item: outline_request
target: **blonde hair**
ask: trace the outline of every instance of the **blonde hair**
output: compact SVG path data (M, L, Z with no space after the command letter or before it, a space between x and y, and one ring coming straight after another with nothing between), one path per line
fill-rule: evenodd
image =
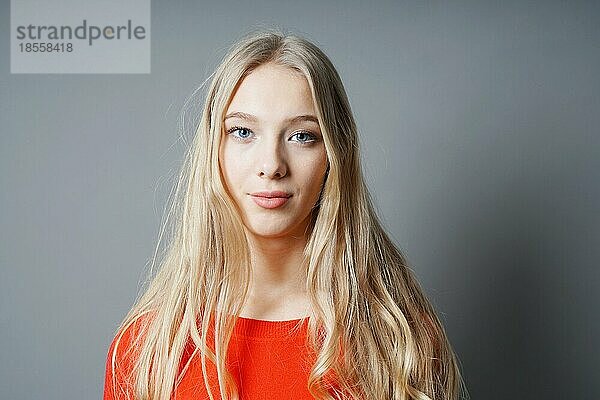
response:
M305 249L302 268L306 271L306 283L313 311L308 327L309 344L317 353L308 381L310 392L319 399L407 399L430 400L458 398L462 383L456 358L442 326L402 255L384 231L374 211L362 173L359 159L357 130L342 82L330 60L318 47L303 38L268 30L247 35L235 44L215 71L204 105L202 116L175 187L175 196L167 218L173 218L171 237L159 270L144 293L122 323L112 355L112 380L118 367L116 351L124 331L143 320L130 347L135 348L136 359L131 378L136 399L168 400L188 367L180 364L185 347L192 339L196 353L200 353L205 383L212 399L207 373L207 360L215 364L218 373L219 389L223 399L237 398L237 388L225 365L226 352L236 319L247 296L252 271L247 240L233 200L227 195L219 167L218 157L225 111L239 82L260 64L275 63L299 71L306 77L313 95L328 157L329 167L319 202L313 212L313 227ZM341 390L334 390L328 379L332 375ZM214 344L209 339L209 329L214 329ZM149 313L153 318L141 318Z

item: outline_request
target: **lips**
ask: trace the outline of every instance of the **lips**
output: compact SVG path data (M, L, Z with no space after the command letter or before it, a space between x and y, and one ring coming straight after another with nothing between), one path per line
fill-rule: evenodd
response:
M259 206L266 209L272 209L280 207L287 203L287 202L292 195L289 193L281 191L264 191L260 192L250 193L252 200Z

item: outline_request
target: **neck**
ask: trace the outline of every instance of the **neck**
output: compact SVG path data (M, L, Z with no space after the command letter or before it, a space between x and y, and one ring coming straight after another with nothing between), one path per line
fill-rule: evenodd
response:
M290 290L288 289L303 287L305 282L305 276L301 268L303 253L306 243L306 238L286 237L277 238L263 238L251 237L249 241L253 268L252 286L256 288Z
M291 235L275 238L258 237L248 233L253 273L250 284L250 293L240 315L250 318L280 320L301 318L307 315L309 302L306 290L306 271L302 269L303 252L307 242L307 235Z

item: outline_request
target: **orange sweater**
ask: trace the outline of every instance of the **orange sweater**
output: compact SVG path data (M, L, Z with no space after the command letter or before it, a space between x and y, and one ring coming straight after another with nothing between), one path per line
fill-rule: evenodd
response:
M301 319L286 321L266 321L239 317L228 349L227 368L235 377L241 400L281 399L298 400L312 399L307 387L308 375L315 360L314 352L309 350L306 343L308 319ZM114 400L133 399L133 391L127 375L131 372L133 361L127 351L131 341L132 333L130 329L125 331L117 352L116 389L113 382L111 356L115 341L111 344L107 360L104 393L104 400ZM172 398L178 400L200 400L209 399L202 375L200 356L195 354L182 380L176 387ZM208 377L215 399L219 399L219 393L216 369L207 359ZM194 348L192 342L185 351L181 363L182 367L189 359Z

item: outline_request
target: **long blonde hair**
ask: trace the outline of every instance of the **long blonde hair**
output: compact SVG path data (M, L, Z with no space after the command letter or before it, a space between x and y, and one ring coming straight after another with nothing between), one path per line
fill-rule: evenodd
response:
M237 399L237 388L225 365L226 352L237 317L246 298L252 273L248 245L236 207L225 189L218 160L224 113L239 82L259 65L270 62L297 70L306 77L313 95L328 157L329 168L319 201L313 212L313 227L305 249L303 267L307 277L306 283L313 311L308 327L309 344L318 354L309 376L309 389L316 398L421 400L458 399L462 386L457 360L440 322L402 255L384 231L374 211L362 173L359 158L357 129L341 79L327 56L317 46L302 38L270 30L263 30L246 36L234 45L214 73L206 98L201 118L175 188L175 196L166 221L172 223L171 236L159 269L146 290L123 321L112 355L112 376L118 367L116 353L123 332L137 322L145 320L131 346L136 346L136 362L132 374L136 399L168 400L188 367L180 365L184 349L191 339L201 357L205 383L212 399L207 373L207 361L215 364L218 373L219 389L223 399ZM328 376L334 376L339 389L332 389ZM208 339L210 328L214 333L213 343Z

